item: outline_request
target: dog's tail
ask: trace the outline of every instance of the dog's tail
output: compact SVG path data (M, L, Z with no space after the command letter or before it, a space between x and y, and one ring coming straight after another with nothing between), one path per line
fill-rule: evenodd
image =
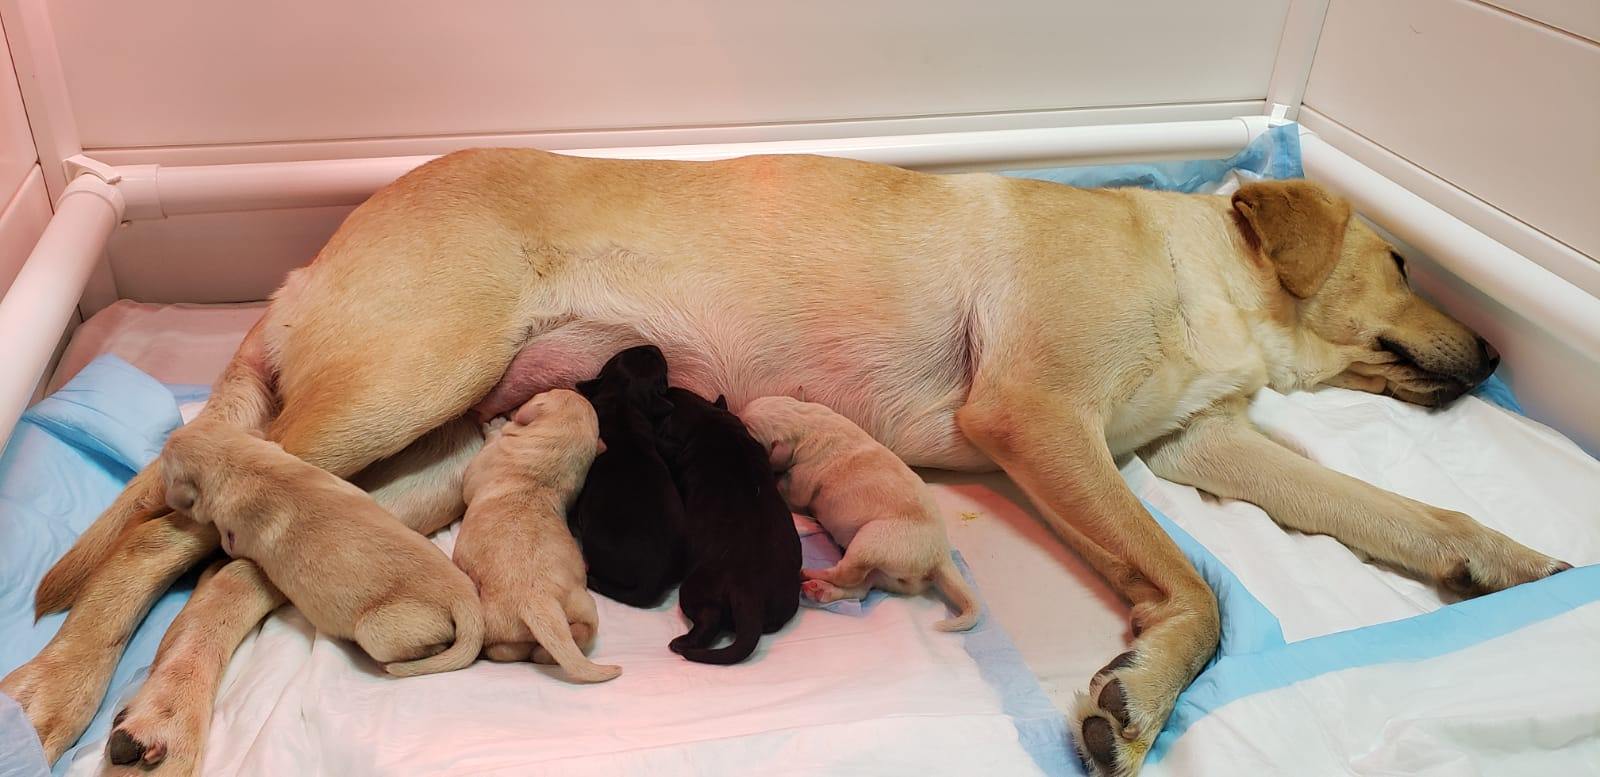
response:
M699 663L726 665L738 663L749 657L755 650L763 633L764 605L762 598L752 594L742 594L733 599L731 611L735 633L734 642L721 648L684 648L678 652L685 659Z
M473 663L481 652L484 635L484 620L477 596L460 596L451 604L451 612L455 630L454 642L450 647L432 656L411 661L388 663L385 668L390 674L399 677L408 677L463 669Z
M157 460L151 462L133 478L113 502L74 542L70 549L46 572L35 594L36 618L72 607L84 584L93 572L101 567L116 549L125 532L147 520L169 513L163 501L162 475Z
M956 617L939 621L935 625L936 629L949 632L964 631L972 628L978 621L981 608L975 593L964 579L952 558L947 555L933 572L933 585L948 599L958 612Z
M547 650L573 681L586 683L596 683L615 679L623 672L620 666L598 664L585 656L574 640L567 616L554 600L547 599L536 603L528 602L521 609L521 617L539 644Z

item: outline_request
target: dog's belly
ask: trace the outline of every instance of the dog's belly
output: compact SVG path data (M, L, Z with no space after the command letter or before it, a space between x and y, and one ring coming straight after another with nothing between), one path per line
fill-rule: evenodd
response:
M521 349L491 393L475 407L482 419L510 411L537 393L554 388L567 388L598 373L605 361L619 350L646 343L658 345L668 358L671 382L709 398L725 395L735 413L751 400L764 396L786 395L824 404L852 420L911 465L964 470L991 470L994 465L964 438L955 422L955 413L965 400L970 380L963 342L941 342L938 337L904 339L848 336L780 326L727 329L682 319L665 326L670 317L652 317L633 324L576 320L533 338Z

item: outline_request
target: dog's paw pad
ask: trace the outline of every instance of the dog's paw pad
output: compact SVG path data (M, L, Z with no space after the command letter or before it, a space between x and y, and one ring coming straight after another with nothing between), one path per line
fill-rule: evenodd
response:
M111 764L124 766L134 764L143 760L147 753L147 747L125 730L120 728L113 731L107 742L107 756Z
M1097 768L1097 773L1110 774L1117 774L1118 766L1117 736L1111 722L1101 717L1093 716L1084 720L1081 727L1080 740L1084 752L1092 762L1090 766Z
M1133 666L1137 660L1137 655L1135 651L1129 650L1120 654L1109 662L1096 673L1094 677L1097 679L1112 674L1117 670Z
M1474 575L1470 563L1462 560L1440 579L1441 586L1453 593L1464 598L1471 598L1492 592L1492 588L1479 582Z
M1120 725L1123 739L1133 740L1138 738L1137 728L1133 726L1129 714L1127 697L1122 681L1118 679L1112 679L1103 686L1097 698L1098 707L1111 716Z

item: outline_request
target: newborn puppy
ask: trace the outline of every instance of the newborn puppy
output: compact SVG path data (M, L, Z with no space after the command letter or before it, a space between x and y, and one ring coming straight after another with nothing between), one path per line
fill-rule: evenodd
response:
M657 451L655 425L672 410L666 399L667 364L659 348L646 345L620 351L606 363L597 377L576 386L596 410L604 450L594 460L569 520L588 565L588 587L619 602L638 607L654 606L684 575L683 504L667 464Z
M766 449L749 435L737 417L727 411L725 398L711 404L688 390L673 388L667 393L674 409L662 427L662 438L684 496L689 540L690 570L680 590L680 606L693 625L689 632L671 641L669 648L692 662L730 664L744 660L754 651L762 634L774 632L790 620L798 609L801 548L789 511L777 487ZM710 648L726 627L736 635L730 646Z
M977 599L952 560L950 545L936 508L920 478L895 455L852 422L822 405L778 396L753 400L740 414L753 436L769 448L773 466L788 473L779 481L785 497L795 509L810 513L847 552L837 565L826 570L805 570L802 589L813 599L824 602L863 597L872 586L907 594L921 594L931 581L959 611L958 616L935 625L946 632L970 629L980 613Z
M200 522L215 525L228 555L251 559L323 634L353 640L392 674L401 677L461 669L475 661L482 645L483 621L475 587L434 544L395 520L359 488L284 451L281 447L236 427L199 420L172 433L161 456L168 506Z
M483 448L467 467L462 491L468 506L454 548L454 562L477 584L485 621L485 655L496 661L553 660L576 682L598 682L613 679L621 673L620 667L596 664L584 655L599 628L595 602L585 586L585 563L564 518L599 447L596 415L587 402L575 392L557 389L539 394L520 407L507 424L492 423Z

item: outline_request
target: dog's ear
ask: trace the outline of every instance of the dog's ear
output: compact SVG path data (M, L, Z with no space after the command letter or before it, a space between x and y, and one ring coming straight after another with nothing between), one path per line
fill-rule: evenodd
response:
M1232 197L1232 206L1265 256L1273 263L1281 286L1294 296L1303 299L1314 295L1331 274L1338 261L1351 213L1349 204L1317 185L1303 180L1255 182L1241 187Z
M724 395L719 394L717 398L713 403L714 406L720 409L726 410L728 407L727 401Z
M575 384L575 390L587 399L592 400L599 393L601 382L601 378L597 377L592 379L581 381Z

